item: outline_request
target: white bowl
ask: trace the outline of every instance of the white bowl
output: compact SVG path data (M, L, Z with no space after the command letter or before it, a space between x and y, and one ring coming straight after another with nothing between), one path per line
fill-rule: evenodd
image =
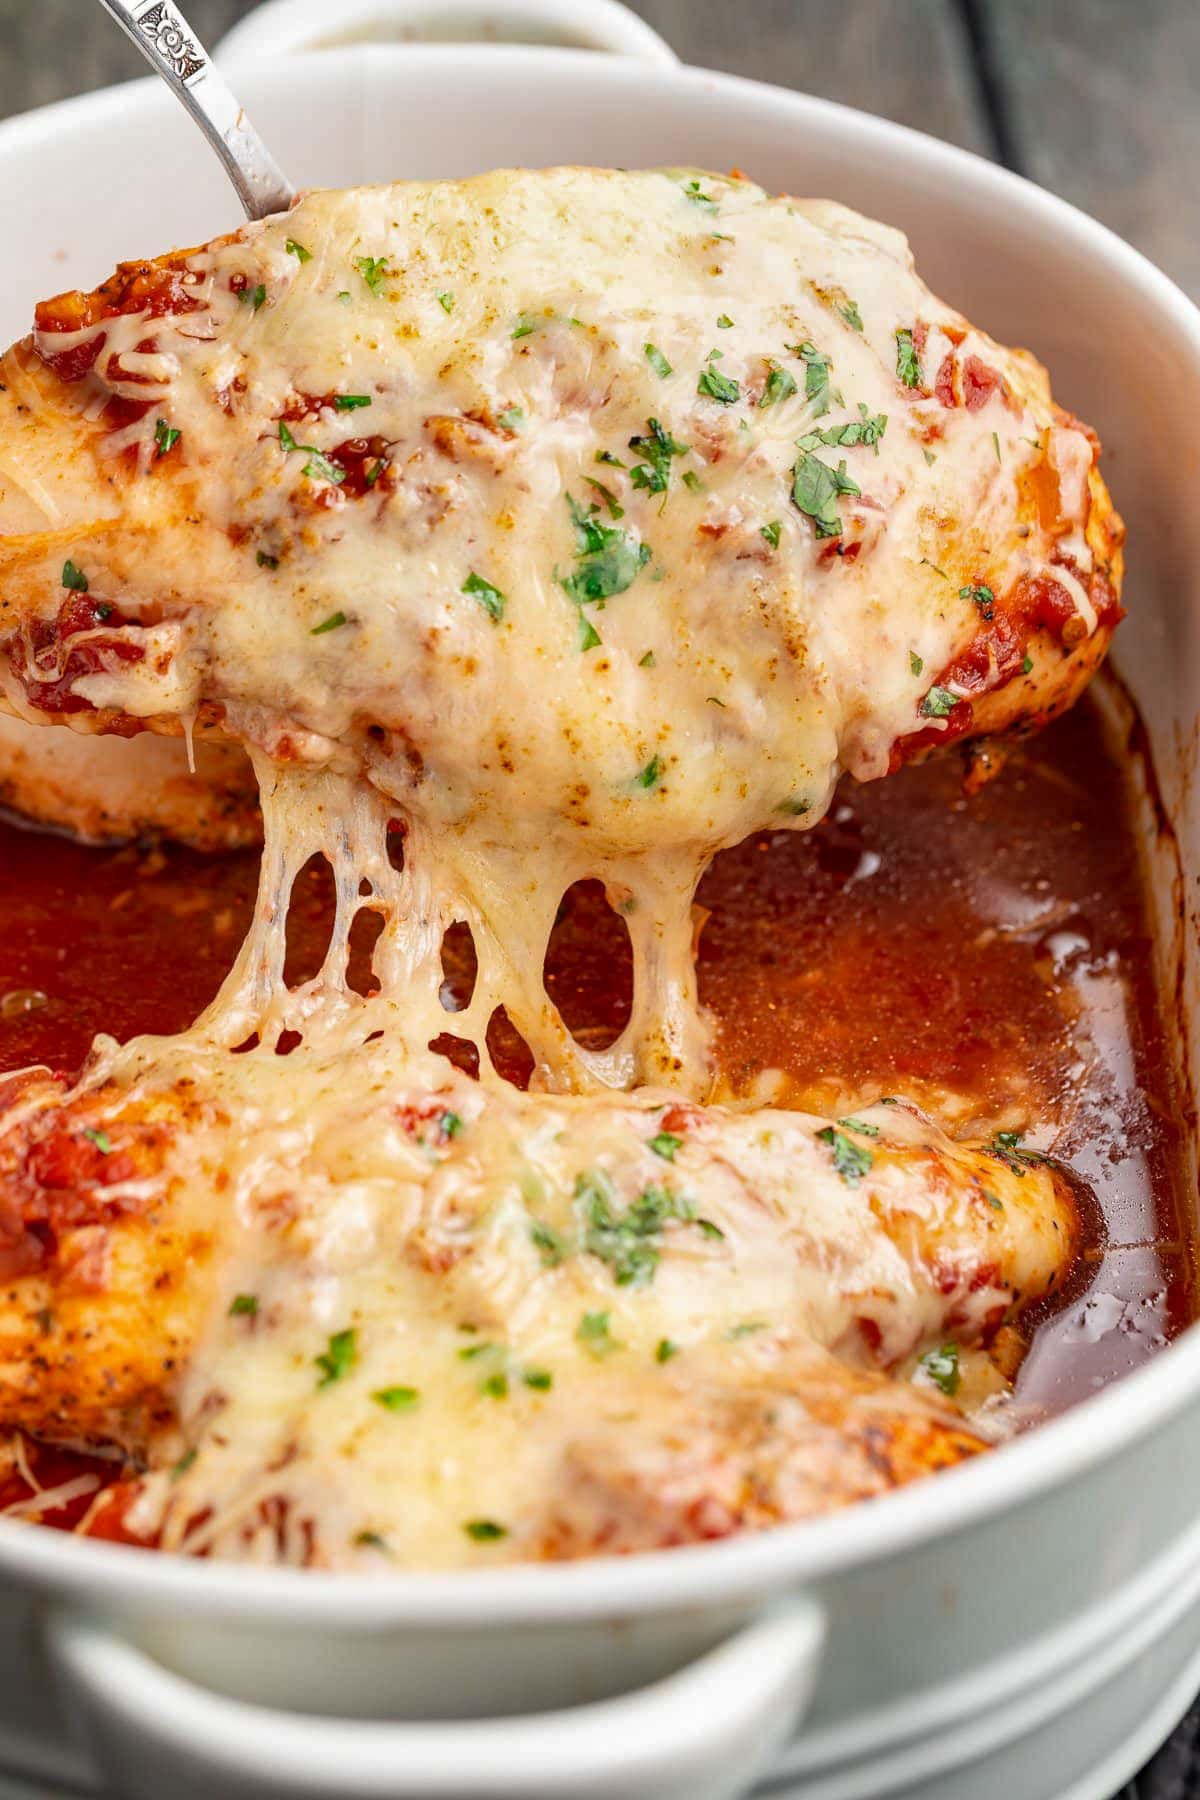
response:
M1200 1336L1194 1329L1152 1364L1060 1420L983 1460L835 1518L722 1544L614 1561L376 1580L189 1562L0 1522L0 1593L11 1636L0 1684L0 1760L38 1770L59 1790L99 1767L128 1793L177 1800L297 1795L532 1800L731 1796L762 1775L805 1800L1105 1800L1156 1746L1200 1686ZM738 166L780 190L835 196L908 230L928 282L1003 340L1030 344L1053 368L1058 395L1101 429L1117 501L1130 520L1128 605L1118 657L1148 720L1183 869L1165 838L1146 840L1160 883L1164 972L1179 983L1180 1023L1194 1015L1200 829L1191 744L1200 669L1195 421L1200 415L1200 316L1168 280L1099 226L1007 173L920 136L820 101L717 75L562 49L371 46L238 64L238 88L293 180L313 185L466 173L504 163ZM0 126L9 264L0 305L0 333L19 334L37 297L103 277L116 260L200 240L237 222L222 175L168 95L142 83L69 102ZM86 1734L86 1756L65 1749L52 1695L18 1636L43 1615L53 1664Z

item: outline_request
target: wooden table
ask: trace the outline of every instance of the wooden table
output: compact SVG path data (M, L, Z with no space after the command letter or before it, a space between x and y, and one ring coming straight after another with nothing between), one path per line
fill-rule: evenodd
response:
M1095 215L1135 244L1200 300L1200 5L1187 0L735 0L632 0L632 4L688 61L790 86L864 108L1003 161ZM141 60L92 0L0 0L0 118L53 99L144 73ZM1197 1710L1121 1800L1196 1800L1200 1795L1200 1715ZM184 11L210 46L250 7L251 0L183 0Z

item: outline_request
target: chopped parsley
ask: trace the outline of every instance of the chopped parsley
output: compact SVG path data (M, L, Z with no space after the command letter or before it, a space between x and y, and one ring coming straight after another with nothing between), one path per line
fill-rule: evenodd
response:
M338 486L345 478L345 470L329 458L315 446L298 443L286 423L281 421L279 431L280 448L286 453L300 451L306 453L309 459L303 470L304 475L312 479L322 479Z
M596 451L594 461L624 470L628 467L609 450L605 449Z
M702 191L699 179L695 178L685 184L682 191L687 199L697 205L710 210L716 210L716 201L712 196Z
M266 300L266 289L264 284L260 283L251 290L248 286L238 291L238 302L249 305L254 312L260 310Z
M856 302L848 298L835 304L835 309L847 324L860 333L864 330L863 322Z
M464 1122L460 1116L452 1111L448 1111L442 1114L439 1122L441 1131L444 1137L448 1139L457 1138L464 1130Z
M521 1378L524 1385L536 1391L549 1391L553 1386L553 1375L551 1371L542 1369L527 1369L522 1372Z
M376 1549L382 1553L390 1556L392 1553L385 1537L379 1533L371 1530L361 1530L355 1536L353 1541L356 1546Z
M673 372L673 368L661 350L655 344L647 342L644 346L644 354L653 371L661 378L668 378Z
M919 1359L919 1366L930 1380L948 1397L952 1397L958 1390L960 1383L959 1356L958 1346L953 1343L948 1343L927 1352Z
M665 493L668 489L672 458L689 454L689 446L674 439L655 417L647 420L647 431L645 435L635 435L629 439L628 446L641 460L630 469L630 480L635 488L644 489L652 494Z
M313 1359L315 1366L323 1372L317 1388L322 1389L344 1378L355 1367L358 1358L357 1333L353 1327L330 1335L326 1351Z
M375 258L367 256L354 258L354 265L373 295L378 293L385 277L389 273L386 257Z
M730 329L734 327L734 322L728 315L723 313L717 317L716 324L718 329Z
M662 769L659 757L656 753L643 767L634 778L635 785L647 790L656 786L661 779Z
M68 559L63 565L61 577L61 585L68 590L84 593L88 592L89 586L88 578L72 560Z
M522 408L514 405L506 409L498 416L498 423L503 430L514 432L519 432L524 429L526 421L525 414Z
M923 697L919 710L922 716L932 718L944 718L950 715L959 698L946 688L935 685Z
M805 798L790 797L778 805L775 810L791 816L798 817L806 815L811 809L811 802Z
M994 593L990 586L980 583L972 583L959 589L959 597L975 604L984 620L991 621L994 616Z
M373 403L370 395L346 394L341 394L334 397L334 408L339 411L350 411L368 407Z
M257 565L262 568L275 569L279 568L279 558L260 549L256 554Z
M914 676L918 676L923 672L924 662L922 658L914 651L910 651L909 658L911 672Z
M619 1348L610 1331L611 1314L606 1310L583 1313L574 1336L595 1356L601 1357Z
M879 1137L879 1127L871 1123L853 1116L839 1119L838 1124L846 1130L852 1130L870 1137Z
M508 1535L508 1528L493 1520L481 1518L464 1521L463 1529L467 1536L475 1542L482 1543L500 1541Z
M922 382L922 373L918 354L915 347L912 329L901 328L895 332L897 351L896 376L904 386L911 389L919 387Z
M170 1470L170 1479L177 1480L187 1473L197 1460L199 1453L197 1447L190 1447Z
M666 1224L673 1220L696 1224L690 1205L662 1186L650 1185L623 1212L617 1208L611 1183L604 1171L590 1171L577 1177L575 1193L576 1206L584 1226L583 1249L611 1267L617 1286L644 1285L653 1280L660 1258L659 1239Z
M324 620L310 630L310 635L322 635L337 629L347 623L347 615L340 610L330 615Z
M813 430L798 440L799 447L810 450L822 445L828 447L852 447L860 444L875 448L886 431L887 415L870 415L865 404L859 403L860 418L837 426Z
M665 1363L679 1353L679 1346L665 1336L658 1341L655 1352L655 1360L660 1364Z
M294 239L289 237L286 241L285 246L286 252L294 256L302 265L312 259L312 254L305 246Z
M697 1217L694 1222L703 1235L711 1239L724 1241L726 1233L713 1221L705 1217Z
M667 1161L673 1161L677 1150L682 1146L683 1140L681 1136L662 1130L653 1138L649 1140L649 1148L657 1155Z
M781 522L776 520L760 527L760 534L772 549L777 549L780 541L781 531Z
M531 1240L539 1252L544 1267L556 1267L561 1263L566 1253L567 1247L561 1235L543 1221L535 1220L531 1223L530 1232Z
M638 666L644 668L650 668L656 666L654 653L653 650L648 650L639 660Z
M532 334L539 322L537 318L527 313L521 313L516 320L511 331L511 339L517 340Z
M457 1354L459 1359L465 1361L473 1360L497 1350L500 1346L490 1341L485 1341L466 1346L458 1350ZM474 1327L459 1327L463 1330L476 1328Z
M161 418L156 420L155 433L156 459L163 457L171 450L178 441L181 435L180 430L170 426L165 419Z
M831 389L829 374L832 361L809 340L790 347L805 363L805 393L814 417L820 417L827 413L833 401L841 402L841 396Z
M497 1371L485 1377L480 1383L480 1392L489 1397L496 1399L503 1399L508 1397L509 1391L509 1382L507 1374L502 1371Z
M1023 1177L1027 1166L1035 1166L1044 1163L1046 1158L1037 1152L1021 1148L1023 1133L1008 1131L997 1131L987 1147L989 1153L999 1158L1015 1174Z
M871 1152L856 1144L842 1131L831 1126L824 1128L817 1133L817 1139L831 1147L835 1171L849 1188L857 1188L862 1178L872 1166L873 1157Z
M809 450L802 450L793 470L792 498L798 509L813 519L817 537L840 537L843 528L837 505L840 495L858 496L862 491L846 472L844 458L835 471Z
M797 392L797 384L793 375L779 364L771 361L767 378L759 404L760 409L769 408L789 398Z
M97 1148L102 1155L108 1155L112 1149L111 1141L107 1133L101 1129L85 1128L82 1135Z
M586 484L599 494L606 506L610 517L616 521L625 516L625 509L619 502L612 490L603 483L591 477L584 477Z
M450 291L443 291L436 294L436 298L438 303L447 315L453 312L455 304L455 297Z
M698 379L697 393L726 405L736 403L740 398L740 386L737 380L726 376L712 366L710 362L702 371Z
M1027 654L1023 658L1021 669L1021 673L1027 675L1032 672L1033 666L1032 658Z
M461 592L474 597L494 622L498 623L504 616L506 598L502 592L484 578L472 570L462 584Z
M685 470L682 474L681 478L685 486L694 491L701 491L702 484L698 475L694 470Z
M983 1197L987 1204L994 1210L1004 1210L1004 1206L1002 1201L998 1196L987 1190L983 1190Z
M419 1390L410 1386L398 1385L372 1391L371 1399L386 1410L393 1412L400 1412L413 1409L419 1401Z
M244 1316L249 1317L257 1316L259 1306L258 1295L251 1293L241 1293L234 1297L228 1309L229 1316L234 1317Z
M580 626L579 649L586 651L601 643L599 635L582 610L585 605L606 600L627 590L650 559L649 547L617 527L603 525L597 520L598 506L587 511L568 495L568 505L575 532L577 569L568 577L559 577L561 586L579 610Z

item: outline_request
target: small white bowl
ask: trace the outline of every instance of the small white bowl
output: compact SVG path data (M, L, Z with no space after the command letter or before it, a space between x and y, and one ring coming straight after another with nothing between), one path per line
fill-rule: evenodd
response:
M326 0L269 0L236 25L217 46L216 55L228 60L371 43L509 43L586 49L633 57L664 67L678 60L668 44L620 0L506 0L500 5L479 4L479 0L345 0L333 11Z

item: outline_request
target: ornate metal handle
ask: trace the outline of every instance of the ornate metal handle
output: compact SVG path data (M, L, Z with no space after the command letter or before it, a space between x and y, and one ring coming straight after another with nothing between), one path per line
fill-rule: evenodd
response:
M253 220L287 209L294 197L293 190L173 0L100 0L203 130L230 175L247 215Z

